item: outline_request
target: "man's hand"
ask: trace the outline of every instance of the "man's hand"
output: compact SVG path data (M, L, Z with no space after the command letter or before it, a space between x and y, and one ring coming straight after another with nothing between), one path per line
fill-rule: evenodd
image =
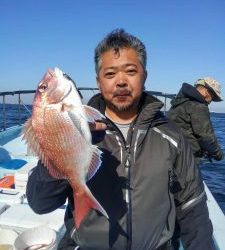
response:
M216 154L212 156L216 161L219 161L224 159L224 154L222 150L221 150L217 152L216 153Z

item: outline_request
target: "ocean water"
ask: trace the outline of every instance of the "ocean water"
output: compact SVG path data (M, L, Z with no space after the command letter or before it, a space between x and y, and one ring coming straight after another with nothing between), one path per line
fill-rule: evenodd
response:
M18 104L6 104L4 108L2 104L0 104L0 130L10 127L15 125L22 124L31 116L32 108L32 106L30 105L25 105L27 106L20 105L20 109ZM5 116L5 120L4 118Z
M221 161L214 161L212 162L204 161L201 167L202 176L224 213L225 215L225 160ZM3 107L0 103L0 129L4 129L3 128L5 124L7 128L8 127L15 125L19 123L23 123L30 117L32 108L31 105L25 107L21 106L20 114L18 105L14 104L9 104L5 106L6 120L3 120ZM219 143L225 153L225 113L211 113L211 119L214 129L216 135Z
M221 161L217 161L213 160L212 162L204 161L201 167L201 173L202 171L203 178L220 206L224 213L225 215L225 159ZM211 120L213 125L214 131L217 137L218 142L220 145L224 153L225 153L225 125L224 127L225 121L225 113L215 113L211 114Z

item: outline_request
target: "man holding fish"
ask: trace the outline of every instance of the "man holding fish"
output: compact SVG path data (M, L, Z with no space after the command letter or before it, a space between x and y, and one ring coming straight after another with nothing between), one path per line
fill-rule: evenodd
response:
M34 101L32 117L25 126L24 135L29 147L40 159L37 167L32 172L27 183L27 196L29 204L34 211L39 214L51 212L61 206L68 199L65 221L67 231L58 249L105 250L109 249L120 250L128 250L173 249L171 243L176 217L181 229L181 240L185 249L192 250L207 249L215 249L212 238L212 225L209 218L204 187L198 168L195 166L192 151L189 144L182 135L177 127L169 122L160 111L163 104L157 99L144 91L144 86L147 75L146 66L147 58L145 46L139 39L119 28L108 34L98 45L95 50L95 60L96 78L100 93L91 98L88 106L82 105L79 95L71 80L60 69L49 70L39 84ZM96 129L90 133L88 123ZM100 129L101 124L99 120L103 120L105 129Z

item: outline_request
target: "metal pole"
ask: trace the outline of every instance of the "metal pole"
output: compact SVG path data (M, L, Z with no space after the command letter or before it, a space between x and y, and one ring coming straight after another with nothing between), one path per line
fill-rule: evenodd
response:
M19 108L18 106L19 118L19 125L21 125L21 97L19 92L18 96L18 100Z
M6 115L5 102L5 95L3 95L3 130L7 129L6 128Z
M165 95L164 100L164 115L166 115L166 100L167 100Z

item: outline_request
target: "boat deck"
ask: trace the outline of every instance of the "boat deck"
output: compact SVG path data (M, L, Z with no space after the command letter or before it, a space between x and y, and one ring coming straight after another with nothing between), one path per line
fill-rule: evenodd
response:
M57 238L57 243L61 237L62 237L65 230L64 225L65 206L62 207L50 213L41 215L34 213L28 204L26 197L26 186L29 173L36 165L38 160L35 156L28 155L26 146L20 135L21 130L21 126L16 126L0 133L0 231L4 229L8 229L12 230L18 234L18 236L23 232L29 229L44 226L52 229L56 232ZM14 181L13 183L9 182L9 177L13 177ZM56 244L54 248L55 250L57 248L57 244Z
M0 230L5 228L12 229L19 234L28 229L31 228L44 225L53 229L56 231L58 240L61 238L65 230L64 225L64 220L65 206L62 207L49 214L41 215L36 214L32 211L27 202L25 193L26 191L26 185L29 173L33 167L35 167L37 163L37 158L28 154L26 146L20 135L22 126L16 126L0 133L0 179L9 176L14 176L14 186L5 188L0 186ZM208 200L207 202L211 220L213 224L214 231L213 235L218 250L225 250L225 242L224 238L225 232L225 217L223 213L207 186L205 184L205 190L207 194Z

